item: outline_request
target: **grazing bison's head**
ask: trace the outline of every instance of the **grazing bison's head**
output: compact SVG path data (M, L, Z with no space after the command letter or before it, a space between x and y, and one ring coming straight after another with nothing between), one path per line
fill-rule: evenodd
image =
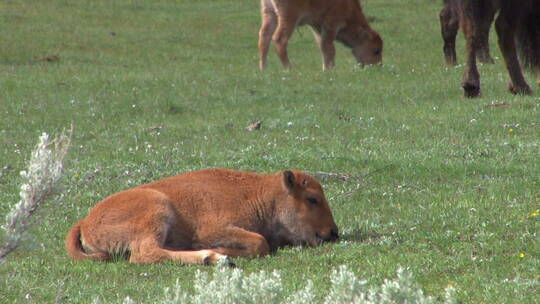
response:
M370 29L367 30L360 27L351 27L344 29L339 33L337 39L352 49L352 53L360 65L373 65L382 63L383 41L378 33Z
M277 207L278 215L278 220L280 228L279 237L283 239L282 243L296 245L302 245L317 246L326 241L336 241L338 238L338 230L321 186L314 178L300 171L284 171L282 174L282 183L285 193L284 199L279 202Z

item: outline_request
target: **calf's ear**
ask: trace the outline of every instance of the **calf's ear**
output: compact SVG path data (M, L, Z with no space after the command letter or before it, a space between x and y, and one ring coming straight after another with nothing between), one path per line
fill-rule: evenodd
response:
M297 183L296 179L292 171L286 170L288 171L283 171L283 184L285 188L290 193L292 193L297 185Z

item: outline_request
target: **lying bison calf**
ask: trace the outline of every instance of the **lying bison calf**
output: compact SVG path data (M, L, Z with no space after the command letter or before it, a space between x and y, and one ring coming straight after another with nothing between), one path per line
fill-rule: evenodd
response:
M66 239L66 248L72 259L110 260L111 254L127 253L132 263L154 263L169 259L186 263L212 264L229 257L248 256L262 256L279 247L289 245L303 245L316 246L325 241L335 241L338 237L338 231L321 185L312 177L300 171L285 171L271 175L266 175L223 169L210 169L182 174L120 192L109 197L97 204L85 219L78 222L69 232Z

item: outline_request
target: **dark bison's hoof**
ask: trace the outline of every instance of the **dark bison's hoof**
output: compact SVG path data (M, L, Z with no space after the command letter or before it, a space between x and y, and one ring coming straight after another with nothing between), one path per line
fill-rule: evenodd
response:
M515 94L524 95L528 95L532 94L532 91L528 85L526 84L523 86L515 86L511 83L509 83L508 88L511 93Z
M468 98L472 98L479 97L480 95L480 87L481 86L468 83L464 83L462 87L463 87L464 91L464 96Z
M453 66L457 65L457 59L456 55L451 53L445 52L445 64L450 67Z
M480 56L479 61L485 64L494 64L494 60L490 57L489 56L487 57L481 57Z

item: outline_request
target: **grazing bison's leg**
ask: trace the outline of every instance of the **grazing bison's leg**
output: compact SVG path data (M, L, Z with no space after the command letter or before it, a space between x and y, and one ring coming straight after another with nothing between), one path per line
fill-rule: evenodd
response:
M270 250L269 246L266 240L262 235L236 227L229 227L220 230L218 234L208 235L203 242L209 244L212 249L217 252L231 257L254 256L263 256L268 254Z
M144 239L140 239L130 244L131 255L129 260L133 263L154 263L161 262L165 260L170 260L179 261L183 263L194 263L207 265L214 264L221 260L228 263L228 257L211 250L187 251L177 251L161 248L160 241L154 237L150 236Z
M337 32L335 29L323 28L321 35L314 31L315 36L318 44L321 50L323 57L323 70L327 70L334 67L335 52L334 42L336 38Z
M275 43L276 51L282 63L285 68L290 68L290 63L288 58L287 47L288 42L295 28L297 16L289 16L279 15L278 20L278 24L277 29L274 34L272 39L273 39Z
M262 0L261 7L262 24L259 33L259 41L258 45L259 51L259 66L260 70L264 70L266 66L266 60L269 48L272 38L277 26L277 16L272 8L264 7L264 0Z
M508 71L510 76L509 89L513 94L531 94L531 90L524 78L517 56L514 33L515 35L515 22L520 20L515 20L509 12L501 9L496 21L496 30L499 38L498 42Z
M471 1L463 1L462 5L462 27L466 40L466 62L462 86L464 90L464 96L470 98L480 96L480 76L477 68L476 59L476 51L478 48L479 27L475 19L475 17L479 8Z
M459 23L458 16L454 15L452 9L449 4L444 6L439 15L440 19L441 28L441 32L444 43L443 50L445 58L446 65L457 65L457 59L455 45L456 38L459 28Z

